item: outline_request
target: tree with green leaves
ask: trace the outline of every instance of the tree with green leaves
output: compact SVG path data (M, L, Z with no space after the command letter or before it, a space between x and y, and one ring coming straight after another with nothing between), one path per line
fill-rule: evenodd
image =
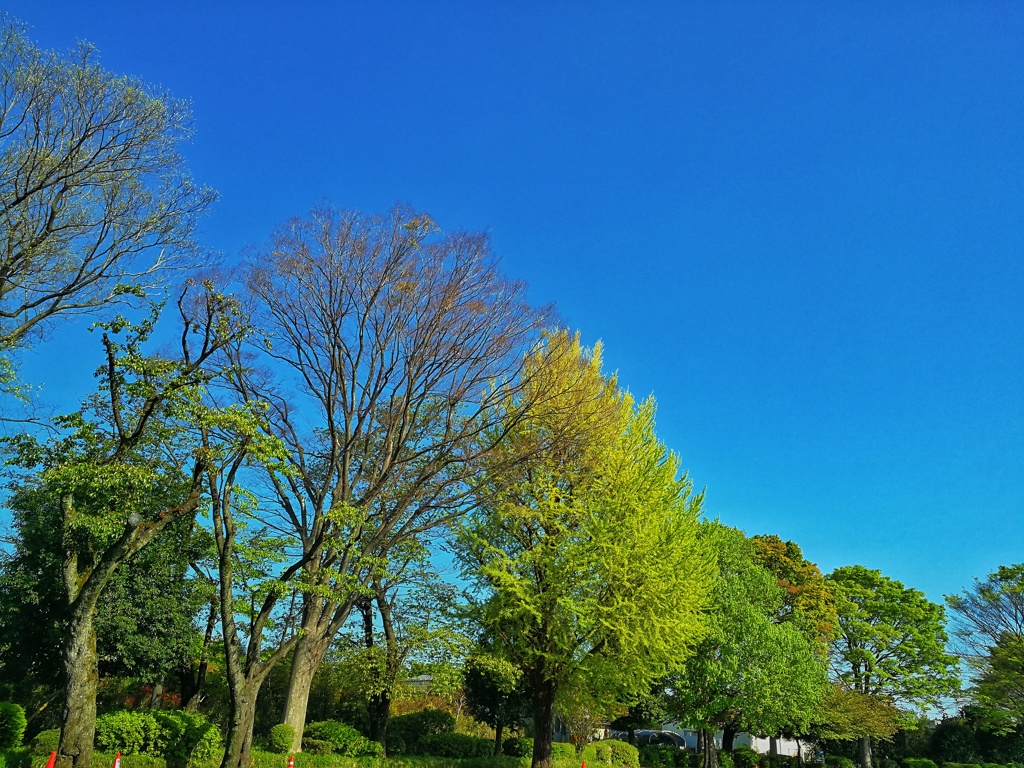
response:
M533 692L534 768L550 767L553 718L560 692L585 691L601 706L638 695L689 657L703 633L710 578L710 554L696 535L702 495L692 496L690 479L679 473L679 461L654 436L654 400L637 403L601 371L600 349L584 350L577 337L563 331L548 336L526 363L526 398L539 391L528 417L509 426L507 438L489 459L503 463L505 451L530 455L513 478L480 487L481 503L462 528L458 549L466 574L482 593L477 616L499 654L525 673Z
M732 738L740 730L777 735L788 729L797 729L809 723L827 689L827 671L824 661L815 651L815 633L806 631L813 624L798 617L782 621L787 595L775 575L761 564L754 542L739 531L713 522L701 526L700 537L717 557L709 632L695 653L667 683L670 709L676 718L700 730L700 749L705 768L714 768L717 764L713 733L720 728L724 731L723 748L732 749Z
M27 434L6 440L10 464L24 471L22 483L38 489L57 510L61 536L59 558L69 622L61 645L65 694L58 759L62 766L90 767L95 727L98 670L95 618L99 600L117 569L152 542L171 524L195 514L200 504L206 459L187 432L201 414L203 391L215 374L215 355L246 330L236 302L207 286L189 285L177 300L182 326L180 356L149 355L143 350L155 327L157 313L134 325L123 317L101 324L105 363L99 370L101 390L77 412L57 420L58 435L44 443Z
M971 694L984 714L990 729L999 732L1007 732L1024 724L1024 563L1008 566L1001 566L984 580L976 579L973 586L958 595L947 597L947 605L952 612L954 643L957 650L966 661L972 674Z
M848 689L864 695L912 707L940 707L942 698L955 695L959 689L958 659L946 652L947 637L943 607L928 601L924 594L883 575L879 571L856 565L838 568L826 577L834 589L839 623L839 635L832 648L831 661L838 680ZM865 768L872 768L871 735L863 735L859 741L861 765Z
M144 297L163 284L169 270L195 265L198 260L193 234L197 216L214 200L212 191L194 186L186 171L178 146L191 134L188 105L143 82L106 71L97 64L95 51L85 43L67 55L40 50L26 37L26 26L8 17L0 21L0 209L0 353L17 347L62 316L93 313L99 308Z
M466 660L463 678L463 684L466 697L466 709L474 719L492 727L495 732L494 756L502 756L503 738L506 728L524 725L531 716L531 697L526 678L521 670L506 659L492 653L486 643L474 651Z

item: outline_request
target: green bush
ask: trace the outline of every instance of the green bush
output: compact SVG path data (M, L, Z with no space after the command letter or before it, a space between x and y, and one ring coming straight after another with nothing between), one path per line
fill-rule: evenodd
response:
M418 751L417 745L420 738L428 734L455 732L455 719L448 711L429 708L393 718L389 721L388 730L396 736L401 737L405 744L406 752L414 753Z
M674 746L666 745L648 745L638 747L640 765L646 768L689 768L689 757L685 750Z
M27 723L24 710L20 705L6 702L0 702L0 750L14 750L20 747Z
M524 737L508 738L503 742L502 749L504 755L514 757L531 757L533 750L533 739Z
M935 763L931 760L926 758L904 758L903 762L904 768L937 768ZM826 759L826 764L828 763L828 759Z
M720 768L734 768L734 763L732 755L729 751L722 750L717 751L717 757Z
M575 759L577 755L575 746L573 744L564 742L552 742L552 760L570 760Z
M611 762L615 765L620 766L630 766L630 768L639 768L640 764L638 750L635 746L623 741L612 739L608 739L597 743L609 746Z
M386 737L387 753L390 756L405 754L407 749L405 740L401 734L393 733L389 726Z
M376 743L369 740L351 726L334 720L329 720L306 724L303 740L303 748L306 749L307 742L314 741L329 741L335 754L346 756L378 756L383 751L378 743L375 748L369 745Z
M437 734L427 734L420 738L418 747L422 754L441 757L458 758L489 757L493 755L493 741L457 733L439 733Z
M170 710L156 710L151 713L161 729L159 740L160 753L170 765L176 768L194 768L212 759L223 747L220 730L201 714Z
M294 729L291 725L284 723L280 723L273 726L270 730L268 737L268 743L269 751L275 753L284 754L288 753L291 749L295 733Z
M19 748L15 749L0 749L0 768L31 768L31 762L32 756L29 749L25 748Z
M53 729L43 731L36 735L31 742L31 753L34 755L43 755L48 756L53 752L57 750L59 745L60 733L60 729Z
M302 742L303 752L312 755L329 755L334 753L334 749L333 744L329 741L321 739L314 739L304 736Z
M749 746L743 745L734 748L732 752L733 762L735 768L754 768L760 764L761 756Z
M878 761L878 768L900 768L899 762L897 760L890 758L884 758Z
M980 768L1006 768L1004 765L995 763L982 763ZM881 766L881 768L886 768L886 766ZM895 765L893 768L897 768Z
M824 761L826 768L855 768L853 760L849 758L840 756L827 756ZM925 766L907 766L907 768L928 768ZM936 768L933 764L930 768Z
M122 756L121 768L167 768L166 761L162 758L150 755L139 754ZM115 753L93 752L92 768L110 768L115 758Z
M99 716L96 721L95 746L102 752L121 753L125 755L147 754L153 756L161 756L163 749L163 730L155 718L150 713L123 710Z

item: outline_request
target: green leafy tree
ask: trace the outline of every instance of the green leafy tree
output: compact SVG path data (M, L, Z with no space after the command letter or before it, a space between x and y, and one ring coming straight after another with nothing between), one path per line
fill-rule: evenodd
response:
M718 557L708 635L682 669L668 681L670 709L678 719L700 729L700 749L706 768L718 765L713 733L721 727L725 733L723 747L731 749L731 736L740 730L777 735L788 729L796 730L808 724L827 688L827 671L823 660L814 650L814 639L805 631L806 621L780 621L787 595L775 576L759 562L754 543L741 532L713 522L702 526L701 537Z
M178 147L191 133L188 106L139 80L110 73L96 63L94 50L84 43L68 55L39 50L26 37L25 26L9 17L0 20L0 245L0 353L15 348L63 315L95 313L98 308L141 297L160 286L168 270L196 264L196 247L192 238L196 217L214 200L212 191L195 187L187 174Z
M494 756L502 756L505 728L523 726L531 717L531 698L526 679L521 670L505 659L490 652L485 646L477 649L466 661L463 682L466 699L466 709L473 718L490 726L495 730Z
M884 699L866 695L857 691L847 689L834 682L829 692L824 696L805 733L816 741L848 741L869 737L876 739L890 739L900 728L904 719L901 712L892 704Z
M835 592L840 631L832 650L832 665L840 681L850 690L898 704L917 707L940 706L941 699L956 694L959 689L958 659L946 652L947 637L943 607L927 600L923 594L862 565L840 567L827 576ZM861 764L866 768L872 768L871 735L864 735L859 739Z
M956 649L969 665L973 680L971 694L984 713L989 730L1006 733L1024 724L1024 563L1008 566L1001 566L984 580L976 579L973 587L958 595L947 597L947 604L952 612L953 632Z
M153 541L173 522L194 515L200 502L204 458L187 436L185 427L196 419L202 391L214 375L213 358L227 343L245 331L236 303L208 286L189 285L177 300L183 326L180 357L153 356L143 351L153 331L157 313L135 325L122 318L100 325L106 360L99 370L101 391L78 412L57 420L58 435L45 443L25 434L6 441L11 463L27 473L24 482L32 482L59 510L60 549L59 556L68 621L61 648L64 677L64 704L58 757L61 765L90 766L94 739L98 672L95 619L99 599L119 567Z
M508 437L490 459L504 463L506 452L530 455L512 478L502 472L500 481L478 490L485 498L463 528L459 549L467 574L487 597L479 603L479 619L500 654L524 672L533 692L534 768L550 767L553 717L559 691L585 691L604 702L636 696L687 658L703 634L710 575L708 552L695 535L702 496L691 496L691 482L679 473L679 460L655 438L653 400L638 404L602 373L599 350L588 352L566 331L553 334L527 361L525 398L539 392L528 418L508 426Z

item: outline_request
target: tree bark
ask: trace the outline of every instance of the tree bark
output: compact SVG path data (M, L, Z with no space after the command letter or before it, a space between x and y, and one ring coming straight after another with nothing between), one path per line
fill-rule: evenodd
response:
M859 751L861 766L861 768L872 768L872 753L871 736L865 736L859 739Z
M737 728L735 724L730 723L723 726L722 750L730 752L733 751L734 747L735 736L737 735Z
M241 686L232 686L231 695L231 716L229 720L226 741L226 749L221 768L248 768L250 764L253 732L256 708L256 699L263 679Z
M296 643L285 701L282 722L292 727L294 735L290 752L300 752L305 723L310 692L315 674L325 657L330 645L330 639L325 640L318 628L312 626L307 628L304 621L303 631Z
M390 713L391 699L389 692L384 692L369 697L368 704L370 739L379 743L386 749L386 737Z
M63 655L66 682L61 736L58 748L58 765L62 768L91 768L96 719L96 699L98 684L98 658L96 648L96 635L93 621L95 606L94 599L86 604L79 603L73 614L69 635Z
M717 752L715 745L715 730L704 728L699 730L699 747L701 751L700 768L718 768Z
M772 736L769 740L769 754L772 756L776 756L779 754L778 747L778 737Z
M531 768L552 768L552 751L554 716L553 708L556 689L553 681L544 679L543 667L534 676L534 744Z
M493 753L495 757L501 757L503 753L503 736L504 724L502 720L498 719L495 728L495 744Z

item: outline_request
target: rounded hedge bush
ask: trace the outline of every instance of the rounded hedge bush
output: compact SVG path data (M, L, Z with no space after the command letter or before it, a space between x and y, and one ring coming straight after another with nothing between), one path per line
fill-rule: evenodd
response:
M270 730L268 737L268 751L280 754L287 754L291 749L295 733L294 729L291 725L284 723L280 723L273 726Z
M427 734L421 737L419 741L419 752L425 755L431 756L453 758L467 758L492 757L494 749L494 744L492 740L480 738L458 733L446 732L447 733Z
M36 735L31 742L31 750L32 754L49 756L52 752L57 751L59 745L60 733L60 729L52 729L43 731Z
M307 747L307 743L318 741L325 741L330 743L334 753L344 756L352 757L367 756L380 756L383 752L383 748L378 744L369 740L361 734L353 727L335 720L329 720L306 724L303 739L303 750L313 752L313 748Z
M503 755L514 757L531 757L533 750L533 739L524 737L517 737L504 740L502 747Z

